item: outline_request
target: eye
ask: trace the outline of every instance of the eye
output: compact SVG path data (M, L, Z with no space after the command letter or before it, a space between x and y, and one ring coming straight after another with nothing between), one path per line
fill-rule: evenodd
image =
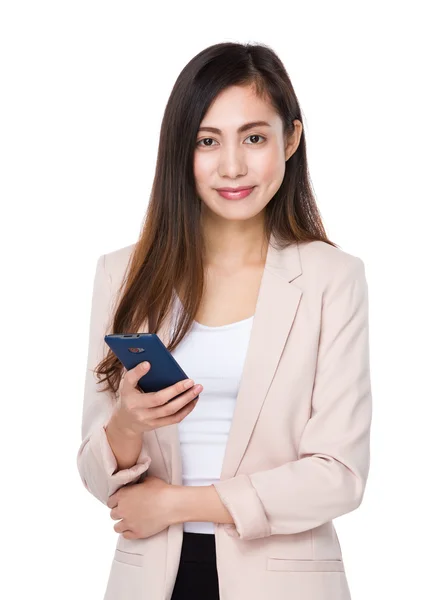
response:
M208 140L214 141L213 138L211 138L205 137L207 138L203 138L196 143L197 146L201 145L201 142ZM202 146L207 147L211 147L212 145L213 144L208 145L202 144Z
M199 140L196 144L196 146L207 147L211 147L214 145L212 144L207 145L205 144L201 144L201 142L206 142L204 141L209 140L213 142L216 141L212 138L206 137ZM251 135L246 138L246 139L251 138L262 138L265 142L266 140L267 139L263 136L258 134L251 134ZM253 143L251 144L247 144L250 145L258 145L260 144Z
M252 138L250 137L257 138L262 138L263 140L267 140L266 139L265 137L258 134L253 134L247 137ZM250 144L253 145L258 145L256 144ZM245 138L247 139L249 138L247 138Z

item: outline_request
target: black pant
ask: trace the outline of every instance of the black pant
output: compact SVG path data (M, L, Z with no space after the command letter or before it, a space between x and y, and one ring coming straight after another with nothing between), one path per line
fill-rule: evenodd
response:
M217 572L216 561L215 538L214 534L208 534L188 532L183 531L183 542L179 567L171 600L219 600L218 576Z

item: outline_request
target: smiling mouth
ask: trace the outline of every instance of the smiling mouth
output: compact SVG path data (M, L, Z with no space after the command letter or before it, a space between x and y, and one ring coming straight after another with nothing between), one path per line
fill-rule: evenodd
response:
M252 187L244 188L238 191L230 191L219 189L215 190L224 198L230 200L239 200L248 196L252 193L256 186Z
M229 192L234 193L245 190L249 190L256 186L239 186L241 187L233 188L227 188L229 187L221 188L216 188L217 191L222 192Z

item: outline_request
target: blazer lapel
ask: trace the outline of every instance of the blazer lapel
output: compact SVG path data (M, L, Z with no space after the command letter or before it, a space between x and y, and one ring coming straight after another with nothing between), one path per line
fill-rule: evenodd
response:
M225 452L220 479L224 480L235 476L251 436L254 427L274 376L289 333L294 321L302 294L302 290L291 282L301 274L301 266L297 242L283 249L277 249L273 235L271 237L261 282L249 343ZM163 455L170 483L182 486L182 468L178 424L174 424L154 430ZM157 333L166 346L169 341L171 318L170 312Z

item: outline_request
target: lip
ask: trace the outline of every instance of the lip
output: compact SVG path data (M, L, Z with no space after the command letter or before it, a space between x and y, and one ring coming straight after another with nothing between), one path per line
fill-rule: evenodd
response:
M243 190L247 190L251 189L256 186L240 186L235 188L233 187L228 187L216 188L217 191L222 192L220 191L227 192L238 192Z
M216 190L220 196L228 200L240 200L250 195L256 186L251 187L245 187L237 188L233 191L227 191L221 188Z

